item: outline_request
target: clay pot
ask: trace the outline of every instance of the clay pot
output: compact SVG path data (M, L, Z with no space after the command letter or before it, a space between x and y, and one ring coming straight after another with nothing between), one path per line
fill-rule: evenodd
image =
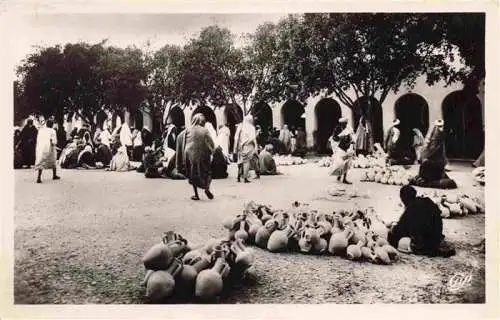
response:
M277 226L277 223L273 220L269 220L269 221L265 223L265 225L259 228L255 236L255 244L261 248L267 248L267 244L270 237L272 233L276 230Z
M177 286L179 290L182 294L189 295L193 295L195 291L195 286L197 275L203 270L207 269L210 265L210 260L205 256L200 256L190 261L190 264L184 264L182 271L178 278L179 285Z
M366 260L373 261L371 262L375 261L376 257L372 249L367 247L361 247L360 251L361 249L362 258Z
M269 238L267 245L267 249L272 252L275 252L284 251L288 248L289 239L295 236L296 236L296 232L294 228L290 225L288 225L285 229L281 230L277 230L273 232Z
M231 245L230 249L231 251L235 256L235 260L234 260L236 264L242 267L242 269L246 269L250 267L254 262L254 255L253 250L244 246L243 242L241 240L237 240Z
M410 253L412 252L411 247L411 239L408 237L404 237L400 239L398 243L398 251L406 253Z
M350 239L353 235L353 231L351 229L347 228L342 232L336 233L331 236L328 248L328 251L334 255L341 255L345 254L346 249L348 245Z
M211 238L213 239L208 240L205 244L203 248L203 252L206 252L207 254L211 254L214 250L215 247L221 243L222 239L215 239Z
M320 238L318 243L315 245L314 246L314 252L318 254L322 254L326 252L328 248L328 243L326 239L322 238Z
M214 298L222 292L223 286L223 276L227 276L230 270L229 266L223 258L217 258L214 265L211 269L206 269L201 271L198 275L196 279L195 290L195 295L200 298L204 300L210 300Z
M143 256L142 260L144 265L146 269L155 271L160 270L166 270L168 266L172 263L173 259L186 250L187 246L186 242L180 241L174 241L166 244L162 243L157 244L150 248L147 253Z
M174 259L170 265L167 270L161 270L151 273L147 280L146 291L146 297L149 302L156 303L163 302L170 297L175 287L175 279L181 272L183 268L182 262L178 259Z
M255 215L251 214L249 214L246 219L247 222L249 227L248 232L249 238L254 239L255 236L259 228L263 225L261 221Z
M449 218L451 214L450 215L450 210L446 207L440 203L439 202L438 206L441 212L441 217L444 218Z
M393 247L390 245L388 244L381 247L386 251L388 255L391 260L397 260L399 257L398 251Z
M383 264L389 264L391 263L391 259L390 259L388 254L386 250L382 247L376 246L374 250L376 257L377 261Z
M326 237L327 236L331 233L332 229L332 224L326 220L326 216L323 214L319 215L318 214L316 221L317 225L322 228L322 231L320 232L320 236Z
M246 223L245 219L240 222L240 227L238 231L237 230L234 236L235 240L241 239L243 242L247 242L249 236L245 229Z
M237 217L235 218L228 218L224 219L222 223L225 229L226 228L228 230L233 230L238 222L241 220L241 219Z

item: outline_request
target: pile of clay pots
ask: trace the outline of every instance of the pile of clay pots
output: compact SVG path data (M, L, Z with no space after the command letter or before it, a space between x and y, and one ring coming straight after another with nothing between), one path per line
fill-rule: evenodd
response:
M363 171L361 181L368 182L375 182L390 185L400 185L398 186L408 185L414 174L410 171L401 166L393 165L395 166L375 166L371 168L367 169Z
M164 303L174 298L185 300L212 301L218 297L229 284L244 277L248 269L253 265L254 255L252 248L247 248L241 240L213 239L204 244L195 248L190 248L186 240L176 233L170 231L164 234L161 242L152 246L143 257L142 261L146 269L146 273L143 284L146 288L145 299L147 303Z
M435 193L429 194L424 193L423 196L429 197L435 204L437 204L441 211L441 216L444 218L452 218L462 216L466 216L470 214L476 214L485 213L484 204L479 198L470 196L465 194L447 194L441 193L441 194L436 191L433 192Z
M352 163L352 167L355 168L361 168L365 169L370 168L377 166L385 166L386 162L386 158L383 156L375 156L369 155L365 156L363 155L359 155L353 159Z
M363 260L383 264L390 264L398 258L398 251L387 243L388 227L378 216L373 209L366 209L342 210L331 213L321 213L316 210L309 209L307 204L302 204L295 202L290 210L276 210L268 206L251 202L245 206L242 214L226 219L223 223L224 227L229 230L229 239L241 240L247 244L252 244L272 252L278 252L293 251L305 254L328 254L342 257L352 260Z
M308 160L299 157L295 157L291 155L285 155L287 156L280 155L276 155L273 157L276 165L279 166L283 166L300 165L308 163Z

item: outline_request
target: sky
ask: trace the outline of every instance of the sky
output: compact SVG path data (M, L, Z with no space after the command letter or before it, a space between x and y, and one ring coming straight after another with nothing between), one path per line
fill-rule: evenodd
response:
M267 21L276 22L285 15L281 14L163 14L123 14L103 13L99 14L91 13L43 13L17 16L10 26L16 32L10 34L9 43L10 58L14 65L18 65L28 54L34 51L33 45L49 46L71 42L85 41L95 43L107 38L110 45L125 47L129 45L135 45L141 48L149 40L153 49L157 49L166 44L184 44L192 36L199 32L203 27L215 24L229 28L235 35L253 32L257 26Z

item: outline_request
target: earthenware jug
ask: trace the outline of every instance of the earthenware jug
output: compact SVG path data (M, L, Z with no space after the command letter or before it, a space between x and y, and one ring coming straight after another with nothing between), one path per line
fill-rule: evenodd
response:
M175 287L175 278L179 275L183 268L182 262L178 259L174 259L169 266L167 270L161 270L151 273L147 280L146 293L146 297L149 301L154 303L163 302L170 297Z
M328 248L328 243L326 239L322 238L320 238L318 242L314 247L313 249L316 254L322 254L326 252Z
M237 241L233 242L230 248L231 252L235 255L235 260L234 258L235 263L241 266L245 269L250 267L253 263L254 261L254 254L252 249L245 246L241 240L235 240Z
M227 218L223 220L223 226L228 230L233 230L238 222L242 220L242 216L240 215L236 216L238 217L231 218Z
M343 232L340 232L332 235L330 239L328 250L331 253L335 255L340 255L344 254L349 242L349 239L353 236L353 232L350 228L346 228Z
M246 220L249 226L248 232L248 236L252 239L254 239L257 232L259 228L263 225L261 221L253 213L249 213L246 218Z
M155 245L149 249L143 257L142 260L146 269L153 270L166 270L169 265L171 264L172 260L187 249L187 244L182 241L177 240L172 242L166 243L160 243Z
M288 246L289 239L296 236L296 232L292 225L286 225L285 229L279 230L274 231L269 238L267 245L267 249L272 252L277 252L286 250Z
M190 295L194 294L195 290L195 286L197 275L203 270L208 269L211 263L208 256L199 256L192 260L191 260L189 264L184 264L182 271L178 278L179 285L175 288L181 293Z
M258 230L255 237L255 244L261 248L267 248L267 244L271 234L277 229L277 222L273 220L269 220L261 227Z
M391 262L391 260L387 252L384 248L376 245L374 251L378 262L382 263L383 264L390 264Z
M223 277L229 273L229 266L222 257L216 259L213 267L209 269L202 270L198 275L196 279L195 290L195 295L200 298L204 300L210 300L220 294L223 288Z
M361 248L365 245L366 241L363 239L361 239L358 243L349 245L346 250L346 254L348 259L351 260L357 260L361 258L362 257L362 253Z
M386 251L388 255L391 260L397 260L399 256L398 252L395 248L388 244L387 245L383 245L382 248Z
M241 220L240 223L238 231L237 230L234 236L235 240L241 239L243 242L247 242L248 238L248 234L245 228L247 225L246 221L245 220Z

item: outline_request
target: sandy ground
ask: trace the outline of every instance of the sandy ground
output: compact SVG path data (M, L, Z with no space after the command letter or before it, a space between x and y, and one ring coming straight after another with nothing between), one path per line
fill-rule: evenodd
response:
M159 240L164 231L175 230L194 244L202 243L210 238L226 235L221 223L225 217L240 214L244 201L253 200L286 209L295 200L309 203L320 209L332 210L342 208L374 206L384 220L396 220L401 212L397 187L359 181L360 169L352 170L349 179L355 182L351 187L368 194L370 198L335 198L328 195L327 189L338 184L327 175L328 169L311 164L279 168L285 175L261 178L249 184L240 184L235 181L235 167L230 168L230 179L213 181L214 201L204 198L197 202L190 200L191 189L187 182L144 178L143 174L76 170L64 170L60 181L49 180L51 173L45 172L44 184L34 184L34 170L16 170L15 176L15 304L77 304L100 303L130 304L141 303L144 290L140 284L145 272L140 260L143 253ZM444 232L448 240L456 245L457 255L448 259L403 255L400 261L388 267L364 262L353 262L330 256L308 256L297 253L273 254L256 248L256 262L246 280L237 284L220 298L220 303L485 303L485 256L475 245L481 241L485 232L484 215L474 215L452 220L444 220ZM459 185L457 192L483 197L484 188L473 186L470 167L455 165L450 175ZM470 272L473 281L456 291L448 291L447 282L458 272Z

